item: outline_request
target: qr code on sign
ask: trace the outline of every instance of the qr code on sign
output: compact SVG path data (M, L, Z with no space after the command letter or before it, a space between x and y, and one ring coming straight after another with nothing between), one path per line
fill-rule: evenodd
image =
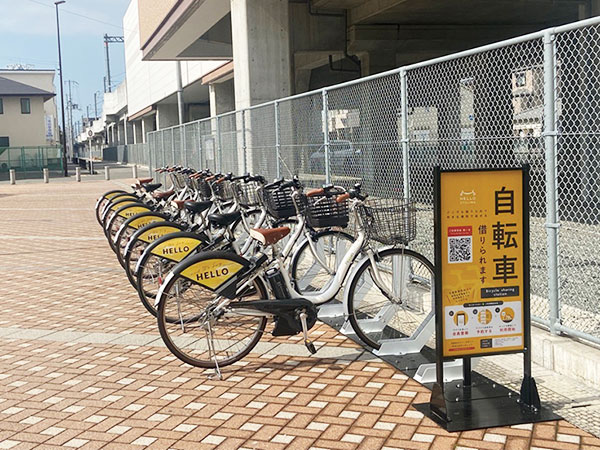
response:
M448 237L448 263L467 263L472 262L472 236L463 237Z

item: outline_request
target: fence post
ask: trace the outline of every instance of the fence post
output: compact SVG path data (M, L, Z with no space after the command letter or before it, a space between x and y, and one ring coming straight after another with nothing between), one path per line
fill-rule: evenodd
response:
M248 173L247 160L247 150L246 133L246 129L245 114L246 110L242 108L241 112L242 128L242 139L243 161L243 170L244 174Z
M105 166L105 180L110 180L110 170L109 166Z
M75 169L75 174L76 180L77 182L81 182L81 169L78 165Z
M184 167L187 167L188 164L187 159L186 138L186 126L185 124L179 127L181 127L181 132L180 145L182 153Z
M49 183L49 172L48 168L43 168L43 175L44 183Z
M555 102L555 57L554 35L547 29L543 36L544 50L544 129L542 134L544 138L545 150L546 194L546 221L545 225L547 237L549 316L550 330L552 334L557 334L556 326L559 322L559 291L558 268L558 229L560 225L558 221L557 206L556 152Z
M217 154L219 159L218 164L218 172L222 172L222 162L221 145L220 124L220 116L216 116L216 132L217 138L216 142L217 146L215 158ZM215 166L217 166L216 161L215 162Z
M409 148L408 119L407 85L406 72L403 68L400 73L401 83L401 137L403 161L403 193L406 201L410 198Z
M199 170L203 170L208 168L207 167L203 167L203 159L202 154L203 150L202 139L201 126L201 122L199 121L196 125L196 142L198 146L198 154Z
M175 154L174 135L174 127L171 127L171 147L173 162L173 166L178 165L177 161L176 160Z
M10 184L12 185L16 184L16 173L15 169L11 169L9 170Z
M166 167L167 165L165 145L164 138L165 132L166 131L162 130L160 131L161 137L161 149L162 155L163 167ZM160 174L161 180L164 186L167 186L167 176L165 173L161 173L163 174Z
M281 176L281 164L280 157L281 159L280 150L280 135L279 112L279 104L276 100L274 103L274 113L275 135L276 161L276 177L278 180Z
M328 91L323 89L322 94L322 124L324 139L324 155L325 183L328 184L331 182L330 169L330 160L329 137L329 126L328 103Z

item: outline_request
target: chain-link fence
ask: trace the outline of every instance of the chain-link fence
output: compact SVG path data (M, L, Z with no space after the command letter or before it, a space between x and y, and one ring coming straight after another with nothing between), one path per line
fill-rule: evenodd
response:
M41 178L43 175L43 169L47 168L51 175L62 175L63 171L63 164L61 150L61 146L41 146L37 147L4 147L0 148L0 180L5 180L9 179L9 170L15 170L20 178Z
M410 197L419 204L419 234L414 246L433 260L433 166L449 169L513 167L529 162L531 169L531 261L532 313L535 319L553 329L600 343L600 251L600 83L600 19L594 18L409 66L316 91L148 134L151 167L180 164L222 172L259 173L270 179L297 174L308 186L332 182L348 187L359 181L370 195L381 197Z

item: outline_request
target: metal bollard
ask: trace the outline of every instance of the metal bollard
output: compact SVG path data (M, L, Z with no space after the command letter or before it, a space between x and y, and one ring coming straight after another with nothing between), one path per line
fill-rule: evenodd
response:
M134 178L138 178L138 169L137 165L133 165L132 168L132 177Z
M49 183L49 169L47 168L43 168L43 175L44 183Z
M14 169L12 169L9 171L10 177L10 184L12 185L16 184L16 173Z
M105 180L110 180L110 168L107 166L105 166Z
M76 167L75 172L75 177L77 182L81 182L81 169L80 167Z

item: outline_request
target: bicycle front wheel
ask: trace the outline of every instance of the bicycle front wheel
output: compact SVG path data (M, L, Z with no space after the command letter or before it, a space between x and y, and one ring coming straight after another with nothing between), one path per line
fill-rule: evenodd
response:
M232 253L220 252L211 252L196 256L179 264L166 281L161 293L157 319L161 336L166 345L173 354L185 363L198 367L207 368L222 367L233 363L243 358L256 346L265 330L267 319L264 315L242 314L228 307L221 309L215 308L224 298L218 296L211 290L193 281L182 274L196 271L196 267L211 267L212 273L223 273L222 267L234 268L248 265L246 260ZM266 288L261 279L257 278L246 287L242 287L231 302L248 301L268 298Z
M379 349L383 340L406 337L412 335L433 309L434 296L433 292L434 280L434 268L431 262L422 255L408 249L390 248L378 252L374 257L375 268L369 258L362 259L349 284L345 299L348 303L349 319L354 331L360 339L374 349Z

